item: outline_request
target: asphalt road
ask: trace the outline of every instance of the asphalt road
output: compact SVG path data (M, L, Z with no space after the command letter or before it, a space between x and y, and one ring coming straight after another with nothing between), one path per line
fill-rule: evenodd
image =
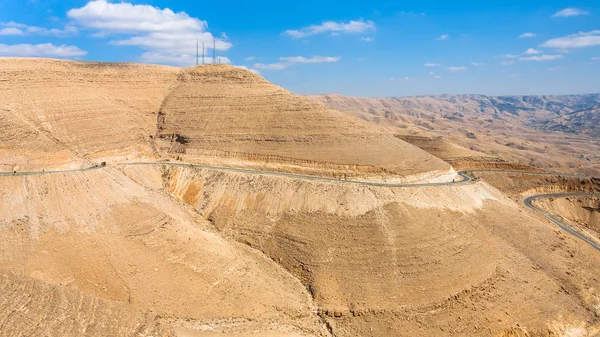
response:
M533 201L538 199L551 198L576 197L600 197L600 193L557 193L553 194L534 195L523 200L524 205L542 215L551 222L556 225L564 231L573 236L589 244L595 249L600 252L600 245L593 241L591 239L576 231L573 227L563 223L546 212L538 208L533 205Z
M287 177L291 178L362 185L367 186L410 188L461 185L471 183L473 179L468 174L486 172L513 173L535 175L574 176L578 175L567 174L555 172L539 172L512 170L498 170L488 169L464 170L457 172L462 180L449 182L431 183L403 184L385 183L338 179L273 171L267 171L227 167L212 166L174 162L133 162L117 164L120 166L143 165L162 165L197 168L220 171ZM570 226L562 223L545 212L533 206L532 201L541 198L554 198L570 196L600 196L600 194L588 193L561 193L557 194L551 194L535 195L524 199L523 203L529 208L540 214L567 233L587 243L600 252L600 246L593 241L576 231ZM0 176L19 176L38 175L83 172L103 168L103 166L93 166L88 168L82 169L51 171L11 172L0 172Z

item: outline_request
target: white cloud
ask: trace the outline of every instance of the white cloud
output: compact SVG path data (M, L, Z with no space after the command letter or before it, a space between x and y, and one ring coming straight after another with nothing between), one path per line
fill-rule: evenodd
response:
M562 49L579 48L595 46L600 46L600 30L595 30L588 32L581 32L567 36L553 39L547 41L541 46L544 47L557 48Z
M252 61L256 59L256 57L252 56L248 56L250 57L246 57L245 60L248 61Z
M366 21L362 19L346 22L327 21L319 25L312 25L296 30L288 30L282 33L295 39L298 39L316 35L325 33L336 34L344 34L363 33L369 31L373 31L377 28L373 21Z
M78 34L78 28L71 24L66 25L63 29L50 28L52 29L34 26L28 26L28 25L12 21L10 22L4 22L0 23L1 27L8 27L0 30L0 35L30 35L53 36L62 37L70 35Z
M533 48L529 48L529 49L525 51L525 54L532 55L537 54L541 54L541 51L537 50Z
M19 23L13 22L15 21L12 21L8 22L4 22L0 24L0 26L9 27L20 28L22 29L27 27L27 25Z
M562 69L562 67L560 66L555 66L557 67L551 67L547 69L550 71L557 71Z
M252 67L256 69L273 70L282 70L294 65L299 64L304 64L327 63L332 63L340 61L342 57L336 57L316 56L309 58L304 57L300 56L294 57L281 57L277 63L268 64L258 63Z
M485 66L485 63L475 62L473 62L472 65L477 67L481 66Z
M449 39L450 36L448 34L445 34L441 35L441 36L436 39L438 40L445 40Z
M438 67L442 65L438 63L437 63L425 63L424 66L427 67Z
M555 13L552 17L564 17L577 16L591 14L588 12L580 9L574 8L566 8L564 9L559 11Z
M112 3L105 0L92 0L82 7L69 10L67 15L81 26L98 30L95 37L103 37L115 34L121 38L110 41L110 44L118 46L135 46L147 51L139 58L143 61L148 62L192 66L195 62L196 41L205 46L205 50L213 49L213 41L216 41L214 48L220 51L226 51L232 47L226 34L222 33L220 38L213 40L214 36L206 30L208 26L205 21L190 16L184 12L175 13L169 8L162 9L148 5L137 5L125 2L117 3ZM190 55L194 56L189 64ZM213 53L207 51L207 56Z
M503 61L500 63L503 67L504 66L514 65L515 63L515 62L511 60L509 61Z
M9 27L1 29L0 30L0 36L15 35L24 35L24 33L21 29L13 27Z
M373 42L374 40L374 38L372 37L365 37L361 38L362 41L369 42Z
M519 57L518 55L508 54L502 54L504 55L499 55L495 57L498 58L502 58L511 59L515 59Z
M72 9L68 11L67 15L81 24L87 27L114 32L127 33L170 32L176 32L203 31L208 27L206 22L190 16L184 12L176 13L169 9L162 9L148 5L136 5L124 2L120 3L110 3L104 0L95 0L87 3L84 7Z
M522 57L518 60L529 61L550 61L562 59L565 56L558 54L556 55L543 55L526 57Z
M69 58L83 56L87 54L87 52L82 50L75 46L62 45L58 46L48 43L46 44L40 44L34 45L28 44L10 45L0 44L0 56L38 57L46 57Z
M526 33L522 34L521 35L517 37L520 38L531 38L536 36L537 34L529 32Z
M463 71L467 69L467 67L461 66L455 66L451 67L448 67L447 70L452 72Z
M600 56L598 57L592 57L591 60L594 61L600 61Z

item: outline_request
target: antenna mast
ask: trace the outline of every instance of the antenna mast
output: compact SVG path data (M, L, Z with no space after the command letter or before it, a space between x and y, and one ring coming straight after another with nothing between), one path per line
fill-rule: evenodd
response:
M202 44L202 65L206 64L205 63L205 50L204 41Z
M200 65L199 64L199 42L197 38L196 53L196 66Z
M216 60L215 61L216 51L216 37L213 37L213 64L215 64Z

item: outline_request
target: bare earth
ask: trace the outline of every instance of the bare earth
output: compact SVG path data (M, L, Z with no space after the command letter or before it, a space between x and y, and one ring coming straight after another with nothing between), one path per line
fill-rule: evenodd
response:
M397 133L340 112L327 109L273 85L251 72L228 66L206 66L187 69L129 64L102 64L50 60L0 59L0 167L4 172L53 170L85 167L104 161L108 166L91 171L21 176L0 176L0 336L175 336L184 337L243 336L593 336L600 333L600 254L520 205L520 197L536 191L575 188L592 191L599 187L596 181L551 177L504 176L491 173L472 183L452 184L457 168L478 166L535 169L497 155L480 152L441 139L396 137ZM127 162L177 161L183 162L298 173L341 178L339 182L168 165L123 165ZM401 188L343 183L343 178L395 182L449 182L444 185ZM570 209L573 220L596 224L596 217L574 208ZM592 199L582 207L597 207ZM553 209L560 212L568 206L560 204Z

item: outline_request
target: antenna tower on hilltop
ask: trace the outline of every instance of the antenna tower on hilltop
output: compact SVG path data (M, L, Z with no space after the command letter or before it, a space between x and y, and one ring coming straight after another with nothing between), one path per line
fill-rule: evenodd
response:
M215 61L216 55L216 37L213 37L213 58L212 63L215 64L216 60Z

